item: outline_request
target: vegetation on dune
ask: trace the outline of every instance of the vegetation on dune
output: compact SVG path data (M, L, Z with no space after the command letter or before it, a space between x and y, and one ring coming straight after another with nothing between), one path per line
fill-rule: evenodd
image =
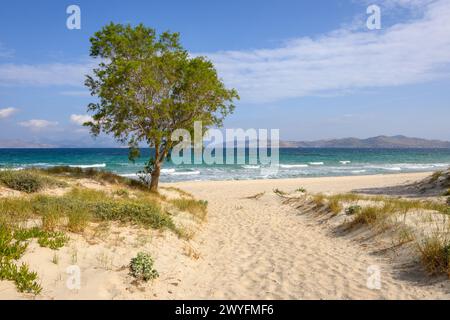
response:
M358 226L368 226L383 231L390 228L398 222L397 216L405 215L410 212L433 211L437 214L444 214L445 218L450 212L450 203L448 199L445 204L439 201L427 200L416 200L400 198L394 198L386 196L372 196L349 193L350 194L337 194L331 195L317 194L313 195L309 198L316 208L327 208L328 212L335 215L341 212L345 205L352 204L345 209L345 213L352 218L346 221L346 225L348 229L354 228ZM437 234L431 236L423 235L417 239L409 230L407 233L405 228L399 228L399 235L401 244L410 242L416 240L416 244L418 248L419 255L425 269L431 274L440 274L444 273L450 275L450 246L448 226L443 226L443 229ZM365 205L359 204L363 201L368 203Z
M188 212L192 214L194 216L202 220L206 218L207 211L207 207L208 203L205 201L201 200L189 199L181 198L179 199L175 199L170 201L173 205L179 209L179 210Z
M418 246L421 256L421 260L425 268L431 275L446 274L450 277L450 240L442 237L435 235L424 239L420 242Z
M136 257L131 259L130 266L129 264L130 275L135 278L139 281L144 281L146 282L158 278L159 276L158 272L153 267L154 262L149 253L139 252Z
M63 187L67 184L56 179L44 175L37 170L7 170L3 171L0 171L0 183L9 188L15 190L28 193L34 193L40 191L46 187Z
M30 271L27 264L18 265L18 261L25 253L30 241L35 240L40 246L56 250L66 245L69 239L65 232L82 233L88 227L90 222L115 221L142 226L148 228L171 230L181 237L188 237L188 232L181 227L177 227L165 207L174 206L193 215L197 218L204 219L206 215L207 202L194 200L188 193L175 189L184 197L169 201L162 195L149 191L147 187L140 182L121 177L112 173L89 169L65 167L55 167L44 169L30 169L18 171L0 171L0 183L28 194L18 197L0 197L0 280L14 281L19 292L39 294L42 290L35 272ZM138 255L130 267L137 278L145 281L157 277L157 272L152 268L153 262L150 256ZM82 187L70 179L80 179L85 178L109 184L103 191ZM38 192L48 187L67 187L72 185L71 189L65 189L63 195L49 195ZM26 228L30 221L33 221L34 227ZM53 261L57 265L58 259L55 254Z
M15 229L5 223L0 223L0 280L7 280L15 282L17 288L19 292L38 294L41 292L42 288L38 282L36 273L29 270L28 264L23 263L18 267L17 262L24 254L27 248L29 239L37 239L40 246L50 248L56 250L62 247L67 243L68 239L63 233L57 232L47 232L36 227L28 229L18 228Z

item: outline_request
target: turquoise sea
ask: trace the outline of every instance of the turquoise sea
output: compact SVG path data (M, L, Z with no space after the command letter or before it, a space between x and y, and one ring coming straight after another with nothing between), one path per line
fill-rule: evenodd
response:
M163 166L161 180L167 182L193 180L240 180L245 179L282 178L361 175L432 171L443 169L450 166L450 149L327 149L310 149L286 148L280 150L280 166L278 172L269 176L262 175L259 165L242 164L238 165L175 165L169 161ZM114 172L124 176L135 177L137 172L142 169L145 160L149 158L151 151L146 149L141 150L142 157L134 163L128 160L128 150L123 148L116 148L104 149L0 149L0 171L9 168L17 169L31 167L45 167L61 165L66 165L86 168L91 167Z

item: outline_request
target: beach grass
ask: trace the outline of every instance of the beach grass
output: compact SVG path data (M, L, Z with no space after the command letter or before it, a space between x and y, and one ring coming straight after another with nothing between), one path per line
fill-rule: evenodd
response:
M0 183L9 188L14 190L23 192L28 193L33 193L38 192L47 187L63 187L67 185L58 179L52 178L43 174L37 170L31 170L20 170L14 171L12 170L0 171Z
M192 196L181 190L175 190L183 197L168 201L164 195L152 192L142 183L110 173L96 170L65 167L55 167L46 169L29 169L17 171L0 171L0 184L8 188L22 192L24 194L8 197L0 197L0 280L14 281L19 292L39 294L42 290L36 273L30 270L28 265L18 263L26 251L30 241L36 241L39 246L57 250L67 245L70 239L67 233L83 234L91 223L104 223L115 222L147 228L172 231L179 237L187 239L192 236L189 231L181 225L177 226L167 210L168 206L174 206L198 219L204 220L207 212L207 202L195 200ZM105 187L92 189L82 184L78 179L86 179L99 182ZM48 188L63 188L51 193L44 192ZM55 253L53 261L56 265L58 261ZM33 226L29 227L31 221Z
M182 198L178 199L174 199L170 201L175 207L182 211L185 211L190 213L201 220L205 220L207 213L207 207L208 203L206 201L191 199Z

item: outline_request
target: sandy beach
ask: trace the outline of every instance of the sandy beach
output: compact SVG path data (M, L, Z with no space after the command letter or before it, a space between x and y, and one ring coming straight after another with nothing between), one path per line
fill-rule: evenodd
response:
M235 299L417 299L442 298L446 295L436 287L419 285L413 281L407 281L396 278L395 272L386 260L377 258L354 242L331 235L326 225L319 225L313 220L300 215L291 208L281 205L277 196L272 191L275 187L289 192L301 187L313 192L348 192L355 189L381 187L404 184L427 177L428 173L349 177L334 177L276 180L178 183L177 186L190 192L199 198L209 200L209 216L207 224L196 240L197 249L201 252L202 257L195 266L195 272L187 272L181 269L178 276L184 279L171 295L160 293L164 298ZM367 268L372 265L379 265L382 271L382 290L369 290L366 285ZM257 201L244 198L262 192L267 192Z
M301 186L310 192L349 192L356 189L402 185L425 178L430 173L416 173L368 176L311 178L279 180L189 182L172 184L163 184L162 188L176 187L191 193L197 198L208 201L208 216L190 240L183 240L168 232L142 230L132 227L112 226L103 242L92 242L79 235L72 236L70 245L58 252L59 264L52 263L54 252L32 244L31 251L22 258L38 273L44 289L38 299L417 299L448 298L448 282L423 281L423 275L406 277L394 267L388 257L373 254L368 248L353 239L338 236L332 232L332 225L303 214L297 209L283 203L282 199L272 191L276 188L290 193ZM147 284L134 285L127 271L126 264L135 253L143 249L152 253L160 278ZM81 287L77 290L69 290L67 286L68 276L66 268L73 263L81 268ZM0 299L29 298L31 296L17 293L12 283L4 281L0 283ZM368 270L372 265L380 269L381 288L373 289L367 287ZM256 194L261 194L257 199L250 197Z

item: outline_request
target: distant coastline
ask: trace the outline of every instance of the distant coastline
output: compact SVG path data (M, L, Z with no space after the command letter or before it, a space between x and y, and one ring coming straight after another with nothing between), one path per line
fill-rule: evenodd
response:
M311 141L291 141L283 140L279 143L280 148L347 148L390 149L450 149L450 141L409 137L401 135L391 136L380 135L375 137L365 138L354 138L354 137L334 139L327 139ZM124 146L115 145L88 143L86 141L78 142L70 142L48 143L32 142L16 139L12 140L4 139L0 139L0 149L62 149L103 148L107 149L112 148L128 148Z

